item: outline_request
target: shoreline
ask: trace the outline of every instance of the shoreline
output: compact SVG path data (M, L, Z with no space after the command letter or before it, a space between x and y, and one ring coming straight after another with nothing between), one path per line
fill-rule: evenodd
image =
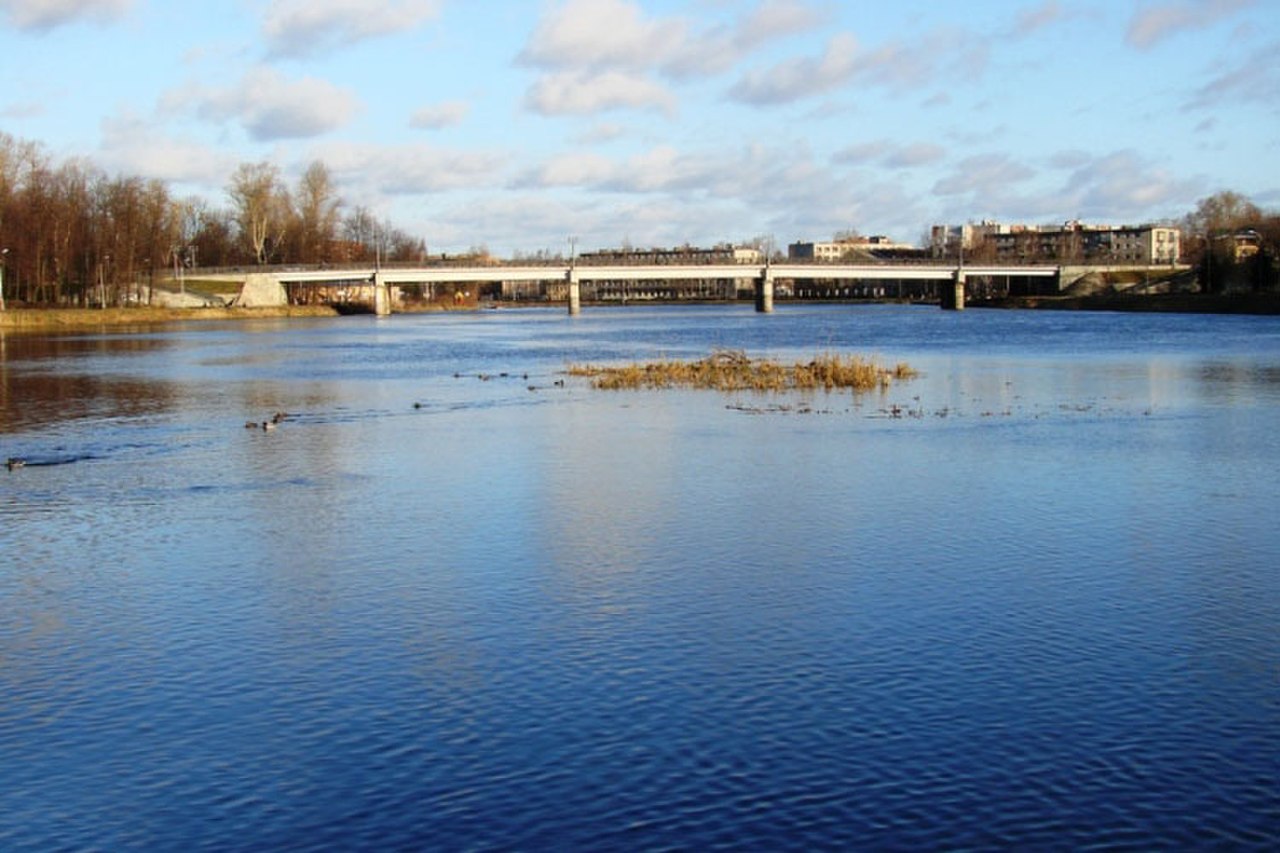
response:
M120 327L185 322L231 321L265 319L301 319L336 318L348 313L332 306L310 306L291 305L255 308L229 307L171 308L148 307L86 308L12 308L0 314L0 332L33 332ZM1280 315L1280 293L1238 293L1225 295L1181 294L1062 296L1025 296L968 300L966 307L1008 310L1063 310L1217 314ZM456 308L424 307L394 312L408 314L455 310L482 310L485 306L470 305ZM495 307L557 307L555 303L538 302L520 303L498 303ZM829 300L845 304L897 304L897 300ZM691 301L647 301L646 305L695 304ZM814 304L828 300L805 300Z
M1188 293L1135 295L1101 294L1086 296L1023 296L986 300L969 300L966 307L1014 310L1066 310L1169 313L1280 315L1280 293L1251 293L1195 294Z
M190 308L129 307L105 308L24 308L10 309L0 314L0 331L45 331L65 329L100 328L180 322L288 318L322 318L339 316L339 312L328 306L280 306L260 308L226 308L212 307Z

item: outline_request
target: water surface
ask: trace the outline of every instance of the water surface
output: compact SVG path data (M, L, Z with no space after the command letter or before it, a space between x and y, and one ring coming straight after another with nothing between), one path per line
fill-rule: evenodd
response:
M578 319L547 310L224 324L0 339L0 453L29 463L0 479L0 846L10 849L429 847L433 849L951 847L1275 848L1280 820L1280 537L1274 521L1280 460L1280 322L1272 318L973 311L828 305L784 307L765 317L741 307L590 308ZM909 362L923 374L882 394L734 395L694 392L597 392L563 373L569 363L700 356L719 346L790 359L835 350ZM244 427L289 412L276 430Z

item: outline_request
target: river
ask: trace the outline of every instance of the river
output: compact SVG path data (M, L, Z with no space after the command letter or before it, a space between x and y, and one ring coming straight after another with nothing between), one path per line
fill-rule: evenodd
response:
M195 323L100 332L0 336L0 455L27 463L0 473L0 848L8 849L384 849L1261 848L1280 847L1280 318L934 309L916 306L782 305L770 316L737 306L526 309L380 318ZM564 373L568 364L702 356L719 347L794 360L834 351L910 363L921 374L884 392L762 396L695 391L604 392Z

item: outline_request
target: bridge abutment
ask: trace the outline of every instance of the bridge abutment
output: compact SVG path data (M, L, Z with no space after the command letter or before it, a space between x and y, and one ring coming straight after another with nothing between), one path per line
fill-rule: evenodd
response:
M245 275L243 284L234 304L240 307L274 307L288 304L288 297L284 286L278 277L269 273L255 273Z

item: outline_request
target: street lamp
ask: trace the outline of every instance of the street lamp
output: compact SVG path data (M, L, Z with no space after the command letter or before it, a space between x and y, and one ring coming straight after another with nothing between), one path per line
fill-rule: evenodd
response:
M5 310L3 282L6 257L10 250L7 247L0 250L0 312Z

